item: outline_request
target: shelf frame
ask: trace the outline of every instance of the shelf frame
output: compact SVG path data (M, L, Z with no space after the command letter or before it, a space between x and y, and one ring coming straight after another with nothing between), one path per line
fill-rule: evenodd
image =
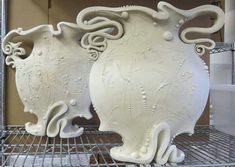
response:
M231 52L231 69L232 67L231 72L231 84L234 85L235 83L235 56L234 58L235 54L235 43L228 43L220 42L216 42L216 45L214 49L210 50L210 55L226 52Z
M62 139L57 137L53 138L46 137L34 136L28 133L23 126L6 126L6 128L2 129L1 144L1 166L46 166L50 164L50 166L86 166L107 167L138 166L137 164L115 161L110 155L109 148L122 145L121 137L117 134L110 132L100 132L96 126L85 126L85 131L83 135L79 137L67 139ZM235 166L235 137L216 130L213 126L196 126L194 135L190 136L186 135L181 135L175 139L174 144L180 149L185 152L186 156L185 160L177 165L186 167L192 167L201 166L207 167L211 166L215 167L224 166ZM150 164L144 164L144 166L160 166L153 162ZM166 166L174 166L177 164L166 164ZM84 164L84 158L86 163L88 164Z
M85 126L85 132L82 136L75 138L67 139L42 137L38 136L34 136L28 133L23 126L11 126L5 124L5 62L4 55L1 51L0 64L0 127L0 166L47 166L50 160L50 166L86 166L88 165L80 163L82 159L90 161L89 166L94 166L99 167L108 166L138 166L140 165L130 163L115 161L110 155L109 149L122 144L120 135L110 132L101 132L97 130L97 127L89 126ZM179 166L207 167L212 166L235 166L235 137L216 130L213 126L197 126L195 130L195 134L191 136L183 135L177 137L174 143L185 152L186 158ZM216 43L216 47L210 51L211 54L232 51L232 78L234 85L234 43ZM1 0L1 38L2 40L7 30L6 24L7 12L7 0ZM150 164L145 164L141 166L160 166L153 162ZM174 166L177 164L166 164L166 166Z
M5 56L1 48L0 55L0 128L4 128L5 122L5 82L6 78L5 71ZM7 0L1 0L1 22L0 24L1 28L0 35L1 39L0 44L2 41L4 36L5 36L7 29L7 10ZM1 131L0 134L1 136Z

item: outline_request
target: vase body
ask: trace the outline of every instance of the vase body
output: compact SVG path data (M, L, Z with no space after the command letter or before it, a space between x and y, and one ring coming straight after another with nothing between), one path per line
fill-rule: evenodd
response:
M139 163L150 163L154 158L159 165L170 161L175 163L183 161L185 154L171 143L177 135L184 133L192 134L197 120L202 113L207 101L209 90L209 79L208 68L203 60L198 56L204 54L206 49L212 49L215 45L214 41L206 38L192 39L187 38L188 33L210 34L217 31L223 26L224 18L223 11L217 7L207 5L188 10L180 10L165 2L159 2L157 11L149 8L138 6L127 6L119 8L97 7L90 7L83 10L77 15L77 24L61 22L57 26L58 30L54 30L50 25L44 25L25 31L19 29L11 31L5 38L3 42L3 52L8 55L5 62L16 69L16 83L19 95L25 107L25 111L35 114L38 119L37 124L27 123L26 130L32 134L53 137L58 134L62 137L74 137L82 134L83 128L72 125L72 118L79 117L92 118L89 111L90 97L95 110L100 118L101 123L99 129L103 131L113 131L121 135L123 142L122 146L111 148L110 153L115 160ZM182 25L189 20L205 14L212 14L216 16L214 24L209 28L191 27L182 28ZM34 47L29 57L25 59L20 58L26 52L20 47L20 43L13 43L9 41L16 36L25 36L31 38L34 43Z
M112 148L110 152L112 157L118 160L139 163L148 163L155 159L157 163L163 164L168 161L173 162L181 162L184 158L184 153L171 144L176 135L183 133L193 133L196 122L202 113L207 101L209 90L209 79L208 68L205 63L198 55L204 52L205 47L201 45L196 47L199 53L195 52L195 46L189 43L197 43L202 41L190 41L185 36L191 29L185 29L184 34L180 37L179 29L187 20L197 16L204 11L205 7L197 8L187 11L180 10L165 2L161 2L158 6L159 13L149 8L134 6L128 6L121 8L92 7L84 10L77 16L77 24L87 30L101 29L109 27L114 27L115 31L112 33L103 34L99 32L88 33L84 38L84 47L88 48L91 54L98 50L98 57L91 68L89 84L92 103L101 121L99 130L104 131L112 131L116 132L122 136L123 146ZM88 17L86 16L102 17L106 18L100 23L94 23L84 22ZM223 25L223 21L213 27L211 31L216 31ZM212 7L214 12L219 12L223 16L220 9ZM96 40L99 38L104 38L103 43ZM194 16L188 15L188 13L194 13ZM100 45L100 51L96 48Z
M178 30L173 26L154 26L152 20L147 17L135 17L125 24L125 35L118 40L110 41L107 48L93 65L90 74L90 90L92 102L95 109L99 116L101 123L99 130L104 131L114 131L120 134L123 138L124 145L120 148L120 152L114 150L113 155L119 157L121 152L123 152L121 159L130 158L126 155L146 154L150 146L146 146L148 138L148 131L152 133L153 125L157 125L163 122L167 123L171 131L170 136L171 139L178 134L185 133L193 133L194 126L203 111L207 101L209 90L209 77L207 69L205 69L205 64L194 51L194 47L190 45L185 45L178 37ZM170 32L173 38L169 41L164 39L164 33Z
M90 105L90 101L88 85L88 77L90 70L91 64L88 60L88 52L79 46L79 40L83 34L76 24L68 23L59 23L57 32L51 25L42 25L26 31L20 29L11 31L5 38L6 45L5 50L9 55L6 59L7 64L16 68L16 84L19 96L23 103L25 112L29 112L36 115L38 120L36 124L30 123L26 123L26 130L30 133L36 135L48 135L49 137L53 137L60 133L60 137L74 137L82 134L83 129L75 125L72 125L72 120L76 117L84 117L88 119L92 117L89 110ZM18 55L23 55L24 50L17 44L7 42L15 36L23 36L32 39L34 43L33 49L30 55L25 59L21 59ZM10 55L8 52L7 47L13 51Z

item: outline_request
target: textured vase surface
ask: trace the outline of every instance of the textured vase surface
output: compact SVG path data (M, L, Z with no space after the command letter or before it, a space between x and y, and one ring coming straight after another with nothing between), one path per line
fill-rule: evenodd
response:
M191 33L197 33L201 35L214 33L222 27L224 22L224 13L220 8L209 5L202 6L188 10L181 10L165 2L159 2L157 11L149 8L138 6L126 6L118 8L100 7L89 7L81 11L77 17L77 24L63 22L58 24L56 31L51 25L42 25L25 31L18 29L10 31L4 39L2 47L6 56L6 63L16 69L16 84L19 95L25 107L25 111L35 114L39 120L36 124L26 123L26 130L30 133L36 135L47 135L51 137L58 135L65 138L78 136L82 134L83 128L72 124L72 120L76 117L84 117L88 119L92 117L89 110L91 100L101 122L99 129L103 131L113 131L121 135L123 142L122 146L111 148L110 153L115 160L139 163L150 163L153 159L160 164L168 162L180 162L184 160L185 154L171 143L177 135L184 133L193 134L195 125L203 111L207 101L209 90L209 79L208 68L205 63L200 57L205 53L206 49L212 49L216 44L210 39L204 38L192 39L187 37ZM184 23L196 17L210 14L216 17L211 27L183 27ZM34 46L30 55L23 60L22 56L26 53L19 42L11 42L14 37L23 36L33 40Z
M192 134L196 122L202 113L207 101L209 89L209 81L208 68L205 63L199 56L204 54L205 50L213 48L215 43L212 40L204 38L198 39L188 39L187 35L192 32L196 33L209 34L219 30L223 25L224 16L222 10L217 7L208 5L203 6L189 10L180 10L165 2L158 3L158 12L149 8L137 6L127 6L119 8L97 7L93 7L87 8L80 12L77 18L77 23L81 28L90 32L84 35L82 39L82 46L90 51L90 55L95 61L91 69L89 83L91 100L96 111L101 121L100 131L114 131L121 135L123 142L122 146L112 148L110 152L112 157L118 160L139 163L150 163L154 158L158 164L165 164L167 161L172 162L181 162L184 158L184 153L171 143L175 136L184 133ZM212 14L216 16L216 22L210 27L206 28L194 27L190 27L180 30L181 26L186 22L198 16L206 14ZM109 28L114 30L106 33L100 31ZM203 45L204 42L209 43L209 45Z
M87 59L89 55L86 49L81 48L79 41L83 35L83 32L78 28L77 24L62 22L57 25L57 31L50 25L42 25L25 31L20 28L9 32L3 41L3 51L8 55L6 58L6 63L16 69L16 84L19 96L23 103L25 112L29 112L37 116L37 124L26 123L26 129L29 133L40 136L47 135L50 137L54 137L58 134L63 138L80 136L83 131L82 127L80 128L76 125L72 125L72 120L76 117L83 117L89 120L92 116L89 109L90 105L90 99L88 85L88 78L91 66L91 62ZM21 58L25 53L25 49L20 46L21 42L14 43L10 41L19 36L28 38L33 41L34 45L32 52L27 58L23 59Z

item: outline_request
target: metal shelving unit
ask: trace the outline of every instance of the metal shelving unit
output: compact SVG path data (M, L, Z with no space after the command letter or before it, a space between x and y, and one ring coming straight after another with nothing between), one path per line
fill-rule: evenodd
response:
M4 120L5 115L4 110L5 112L5 62L4 55L2 51L0 51L0 128L2 128L3 127L5 123L5 118ZM6 21L7 15L6 17L7 4L7 0L2 0L0 1L1 9L1 16L0 25L1 29L0 34L0 44L1 44L3 37L6 33ZM0 134L1 136L1 131Z
M99 132L96 127L87 126L83 135L79 137L67 139L42 137L38 136L34 136L28 133L23 126L13 126L5 125L4 120L4 108L5 94L4 96L5 73L4 58L1 52L0 65L1 63L0 72L0 134L0 166L26 166L24 167L33 166L79 166L83 167L88 166L103 167L113 166L117 167L122 166L126 166L130 167L137 166L160 166L155 163L139 165L130 163L120 162L113 159L112 158L109 153L110 148L121 145L122 143L120 135L110 132ZM193 167L200 166L235 166L235 137L221 132L217 130L212 126L197 126L195 130L195 134L191 136L184 135L178 136L174 142L181 150L185 152L186 156L185 160L179 164L167 164L164 166L189 166ZM6 33L6 4L7 0L1 0L1 37ZM211 53L217 53L227 51L232 51L234 54L234 44L217 43L216 48L211 51Z
M118 166L138 166L135 164L120 162L116 161L110 157L109 151L111 147L122 145L121 137L114 133L108 132L99 132L96 127L86 127L85 132L81 137L66 139L34 136L26 132L24 126L7 126L3 132L1 138L2 142L1 145L2 157L1 166L26 166L24 167L32 166L93 166L97 167ZM199 166L235 166L235 137L228 135L216 130L211 126L197 126L195 130L195 134L191 136L186 135L182 135L176 138L175 143L179 148L185 152L187 158L177 166L190 166L194 167ZM160 166L153 162L150 164L146 164L141 166ZM177 164L167 164L164 166L174 166Z
M234 53L235 49L235 43L231 43L217 42L215 48L210 51L210 54L215 54L225 52L231 52L231 62L232 60L231 67L231 77L232 83L230 84L235 84L235 63L234 65L235 61L235 57Z
M210 49L210 54L220 53L223 52L229 51L234 52L235 47L234 49L234 43L228 43L220 42L216 42L216 44L215 49L214 47L211 51Z

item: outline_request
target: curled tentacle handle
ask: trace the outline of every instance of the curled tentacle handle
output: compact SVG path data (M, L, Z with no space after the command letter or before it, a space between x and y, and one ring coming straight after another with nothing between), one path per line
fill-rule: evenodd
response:
M107 47L107 39L113 40L121 38L124 32L122 24L120 23L123 18L121 10L120 12L116 12L112 11L112 8L100 7L91 7L83 10L79 13L76 20L79 27L87 32L82 39L81 42L82 47L83 47L89 50L90 56L89 58L92 60L97 60L99 56L100 53L104 51ZM113 33L114 28L116 31L116 33ZM88 18L91 20L86 20Z
M204 34L210 34L215 32L222 28L222 27L224 23L224 15L223 11L219 8L215 6L207 5L205 5L188 11L185 16L189 18L190 19L199 16L212 13L213 14L215 14L216 18L215 22L214 23L211 27L207 28L194 27L190 27L183 30L180 35L182 40L186 43L196 43L196 50L199 55L201 55L205 53L205 49L212 49L215 47L215 43L213 40L205 38L193 39L187 39L186 35L192 32ZM210 43L210 46L207 46L199 43L205 43L203 42Z
M196 44L196 51L199 55L203 55L205 53L205 49L213 49L215 46L215 42L212 40L207 38L189 39L185 36L189 33L210 34L215 32L222 28L224 24L224 12L218 7L210 5L205 5L191 9L192 10L180 10L169 4L164 2L160 2L157 7L163 7L165 6L173 10L177 13L180 14L186 18L180 22L183 23L187 20L190 20L196 17L204 15L214 15L216 16L215 21L212 26L207 28L197 27L190 27L183 29L181 33L180 32L180 37L182 41L188 44ZM206 43L211 44L208 46L202 43Z
M26 54L25 49L20 47L20 46L22 43L23 42L18 42L16 43L10 42L12 39L18 36L20 36L20 32L23 30L20 28L19 29L13 30L8 33L4 38L2 42L2 49L3 53L7 55L6 60L6 64L12 66L12 68L15 68L17 63L18 62L22 60L20 57L21 56Z
M143 13L151 17L155 20L159 21L160 20L165 20L169 17L168 13L164 11L160 12L157 12L152 9L144 7L138 6L125 6L116 8L102 7L98 6L96 7L90 7L83 10L78 14L76 21L79 27L88 33L84 36L81 43L82 47L88 49L90 53L90 59L94 60L98 59L100 53L104 51L107 47L107 40L115 40L121 38L125 32L124 33L124 29L125 21L129 20L130 15L128 14L133 13Z
M19 42L15 43L11 42L15 37L20 36L26 36L33 40L33 43L35 39L36 41L35 37L37 38L43 33L48 32L52 34L54 36L58 36L62 34L63 32L63 27L69 27L76 30L80 31L80 29L77 24L65 22L61 22L57 24L57 30L52 27L54 26L45 24L46 25L40 25L36 27L27 30L23 30L22 28L15 29L10 31L4 38L2 42L2 48L3 52L7 55L6 60L6 64L8 65L12 65L13 68L16 68L15 67L18 62L22 61L24 60L19 57L26 54L25 49L19 46L23 43L21 42Z
M216 6L208 5L201 6L190 10L182 10L175 7L168 3L164 2L159 2L158 7L158 12L148 8L137 6L127 6L119 8L99 7L91 7L85 9L79 13L76 20L79 27L89 33L83 36L82 45L83 47L89 50L91 59L96 60L101 52L105 50L107 46L107 39L115 40L121 38L124 33L124 29L125 21L127 21L130 16L129 15L130 12L141 12L147 15L152 17L155 21L165 20L169 18L171 14L168 11L169 9L173 11L178 15L186 18L180 21L181 26L185 21L203 15L212 14L216 16L216 20L212 26L207 28L197 27L189 27L184 29L179 35L182 41L188 44L196 44L196 52L200 55L204 54L205 49L212 49L215 45L214 41L207 38L189 39L186 37L188 33L210 34L219 30L223 26L224 22L224 14L222 10ZM116 31L115 35L112 31L106 31L114 28ZM206 42L209 46L205 45Z

